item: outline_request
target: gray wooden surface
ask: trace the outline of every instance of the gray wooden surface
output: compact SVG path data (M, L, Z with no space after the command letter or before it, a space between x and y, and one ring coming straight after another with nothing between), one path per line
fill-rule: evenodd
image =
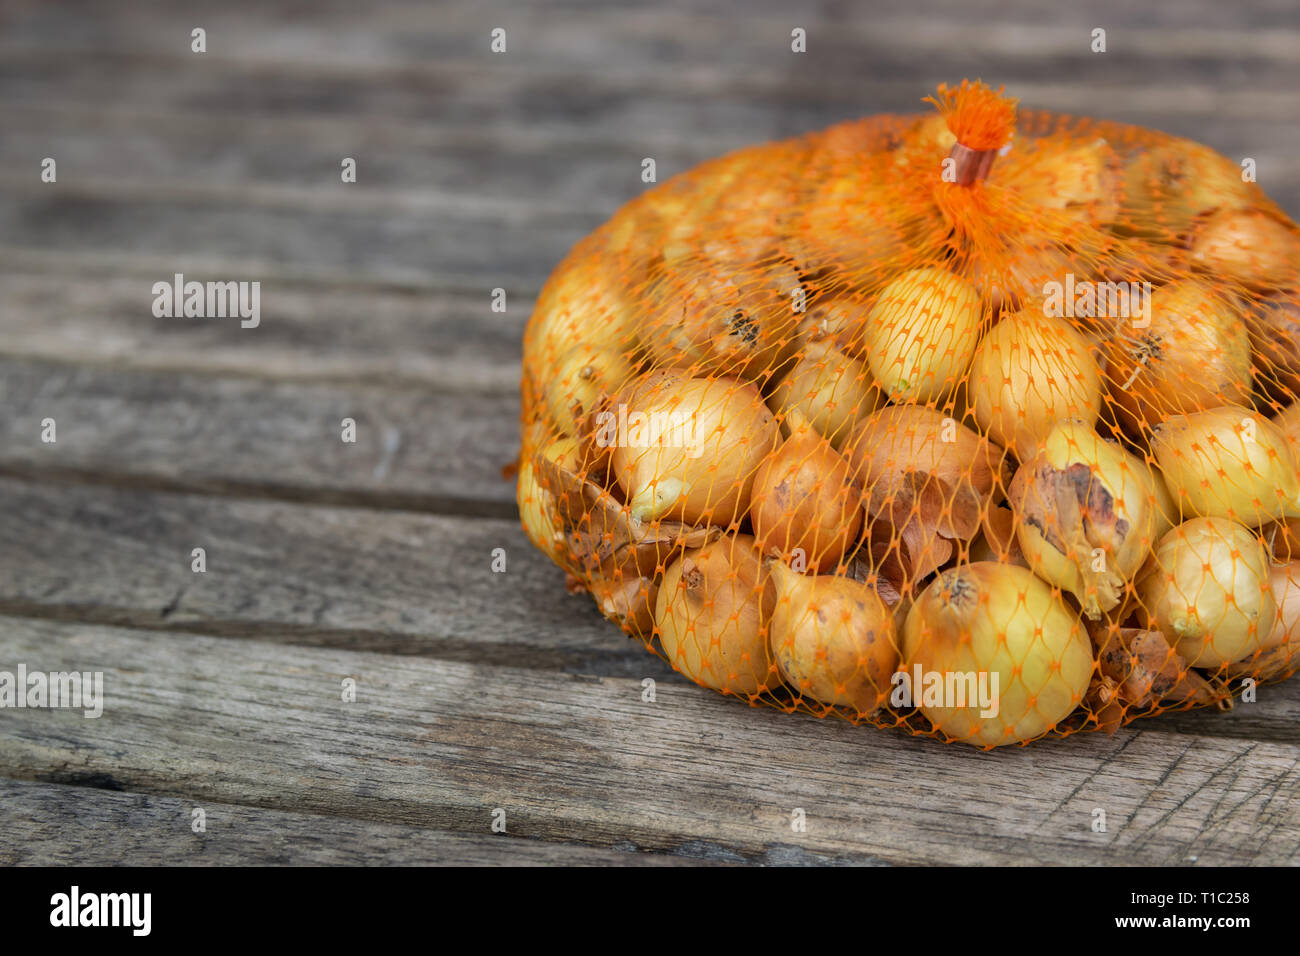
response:
M515 454L520 335L537 290L567 247L640 191L640 159L654 155L662 178L725 150L873 111L912 111L937 82L981 75L1035 106L1153 125L1258 161L1261 182L1293 215L1300 211L1300 23L1288 0L1150 6L1116 0L1044 13L1041 3L741 3L519 2L73 3L4 0L0 10L0 669L104 671L106 704L98 720L61 710L0 710L0 863L235 863L1295 863L1300 860L1300 680L1268 688L1230 713L1176 713L1121 730L992 754L743 706L686 683L607 624L523 538L500 467ZM174 275L262 282L262 323L153 318L151 284ZM1089 53L1089 31L1107 28L1109 53ZM793 27L808 29L808 54L788 52ZM358 159L358 183L339 182L341 157ZM188 52L192 27L207 29L208 53ZM489 53L489 31L507 29L508 53ZM57 158L58 183L39 182L43 157ZM508 312L489 311L493 287L508 290ZM359 424L356 444L339 441L344 416ZM190 571L192 548L207 549L207 573ZM507 573L490 572L493 548L506 549ZM45 417L57 420L57 443L39 441ZM1092 831L1094 809L1106 810L1107 832ZM356 702L341 700L344 679L356 680Z

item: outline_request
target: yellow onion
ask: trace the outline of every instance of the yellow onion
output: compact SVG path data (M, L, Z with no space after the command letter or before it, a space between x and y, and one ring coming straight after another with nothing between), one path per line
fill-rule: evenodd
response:
M561 566L569 566L564 532L553 494L539 483L536 469L531 455L525 454L521 456L517 480L516 499L523 528L527 537L536 547Z
M634 370L623 352L607 345L590 345L583 343L575 346L562 356L552 370L552 377L545 386L543 393L550 418L565 434L576 435L581 434L583 418L597 411L610 396L617 394L634 375Z
M968 282L943 268L929 267L907 272L889 283L879 294L864 326L864 349L869 366L877 382L893 400L915 402L940 402L954 391L967 370L979 339L983 311L978 292Z
M1170 493L1163 477L1154 464L1127 451L1123 452L1134 470L1139 469L1145 472L1151 496L1150 503L1155 512L1155 526L1152 538L1153 545L1161 540L1166 533L1182 521L1181 511Z
M1109 224L1118 217L1120 206L1122 165L1114 149L1103 138L1080 144L1075 142L1040 144L1037 149L1009 158L998 179L1016 192L1019 200L1039 208L1055 210L1095 225Z
M1026 312L1007 314L983 337L973 359L967 392L976 420L993 441L1012 450L1021 459L1028 457L1059 420L1074 419L1094 423L1101 405L1100 374L1091 349L1077 331L1062 319Z
M1090 638L1081 620L1050 587L1029 571L1016 565L980 562L942 572L919 597L907 615L903 638L903 670L913 676L919 666L923 677L920 688L911 680L912 701L933 725L947 737L989 748L1034 739L1052 730L1076 708L1087 692L1093 668ZM957 675L986 674L990 692L996 675L996 714L982 713L980 707L944 694L926 699L926 674L940 674L943 681L956 683Z
M1180 139L1136 150L1126 162L1123 174L1125 192L1118 227L1121 231L1165 242L1174 242L1187 233L1198 215L1221 207L1238 205L1251 199L1250 187L1243 181L1241 167L1207 147Z
M1278 611L1273 628L1262 642L1258 653L1245 657L1229 668L1228 676L1233 679L1249 676L1262 680L1284 676L1300 668L1300 559L1275 565L1270 568L1270 586Z
M788 437L810 428L827 439L838 449L842 447L855 423L884 404L884 397L865 364L847 355L828 340L808 342L788 372L774 388L767 404L780 417L782 433Z
M1300 460L1300 399L1298 401L1282 411L1272 419L1273 423L1283 435L1298 460Z
M654 621L664 654L673 667L698 684L737 695L753 695L779 686L781 680L769 654L766 623L772 612L774 595L752 536L725 536L697 550L689 551L667 568L656 598Z
M995 311L1014 311L1033 305L1037 309L1044 299L1044 287L1049 282L1063 282L1066 275L1080 271L1082 267L1066 251L1055 245L1015 244L1009 248L986 252L971 259L966 272L968 278L987 300Z
M1137 583L1148 628L1159 630L1175 643L1176 650L1191 666L1215 668L1258 652L1273 627L1277 608L1269 583L1269 557L1258 535L1237 523L1221 517L1191 518L1168 533L1157 546L1154 561Z
M798 314L791 293L801 282L792 269L784 264L738 266L701 260L667 264L646 294L649 315L641 322L637 335L656 363L700 373L704 371L742 378L753 377L775 366L797 348Z
M777 560L768 563L775 587L775 603L770 626L770 650L787 685L797 693L827 706L848 708L856 716L866 716L887 703L891 687L890 677L898 662L898 652L893 613L874 589L849 577L834 575L802 575Z
M1016 514L1018 541L1031 569L1045 580L1075 595L1087 616L1095 619L1120 604L1128 584L1139 570L1155 545L1156 511L1150 473L1117 446L1102 439L1090 426L1075 422L1058 423L1033 456L1024 462L1011 485L1009 497Z
M756 387L727 378L682 378L671 375L649 379L640 387L629 389L603 430L597 433L597 443L611 448L611 470L626 494L632 515L640 519L671 518L689 523L704 521L724 527L748 512L754 471L779 440L779 428Z
M1227 404L1249 402L1252 368L1249 334L1235 298L1197 281L1185 280L1155 289L1144 328L1132 322L1120 324L1119 333L1104 347L1109 406L1129 434L1138 439L1169 416Z
M549 279L538 298L524 336L524 368L539 384L550 381L554 362L577 343L622 352L632 347L637 320L637 303L627 290L636 286L639 277L626 274L625 257L619 259L601 252L597 235L579 245Z
M1228 276L1250 286L1275 286L1294 281L1300 268L1300 233L1289 222L1262 210L1250 208L1224 208L1209 214L1195 226L1189 241L1190 262L1214 276Z
M815 571L833 567L858 540L863 518L861 486L854 478L848 462L824 439L812 434L788 439L759 465L753 482L750 518L757 544L762 553L803 560L805 568Z
M1247 314L1251 342L1254 352L1255 380L1284 405L1300 399L1300 299L1292 294L1288 296L1275 296L1264 300Z
M804 333L805 341L811 343L825 340L848 353L856 353L861 345L864 325L874 302L874 296L847 296L822 297L807 306L800 323Z
M1227 406L1170 418L1154 432L1151 445L1169 490L1184 512L1230 519L1255 528L1269 521L1300 516L1300 460L1276 424L1241 406Z

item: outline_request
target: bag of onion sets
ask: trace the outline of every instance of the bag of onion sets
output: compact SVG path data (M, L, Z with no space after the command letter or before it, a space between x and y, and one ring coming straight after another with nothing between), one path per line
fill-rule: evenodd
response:
M1300 664L1300 233L1253 181L1249 169L1201 145L1147 129L1018 109L1002 92L966 82L938 91L929 114L873 117L719 158L646 192L575 248L546 283L525 334L519 506L526 533L609 618L696 683L744 700L991 748L1120 724L1177 707L1228 706L1242 689L1289 676Z

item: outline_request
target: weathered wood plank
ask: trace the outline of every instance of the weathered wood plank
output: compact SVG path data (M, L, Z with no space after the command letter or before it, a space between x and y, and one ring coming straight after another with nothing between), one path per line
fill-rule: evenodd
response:
M505 834L450 833L418 826L388 824L129 793L78 786L63 786L0 779L0 866L14 866L339 865L456 866L627 865L674 866L698 864L725 865L726 861L707 857L608 850L512 838ZM195 809L203 809L204 833L192 831Z
M530 671L341 651L292 649L230 640L11 619L0 621L4 658L35 669L104 671L104 714L96 720L68 710L15 709L6 713L0 767L10 777L53 783L89 781L137 792L480 833L495 807L506 810L508 833L534 839L659 850L706 843L728 847L741 859L763 859L788 846L820 859L909 863L1293 863L1300 859L1300 774L1293 747L1124 730L1113 738L1091 735L994 754L737 705L715 694L665 680L650 704L636 679L577 680ZM340 702L341 680L357 680L357 702ZM1107 833L1092 832L1093 809L1107 811ZM790 815L798 807L807 816L807 832L793 832Z
M281 641L300 646L344 647L478 663L603 675L663 678L671 669L603 619L589 598L566 593L563 573L532 548L514 519L470 519L118 490L100 486L46 485L0 480L0 608L3 612ZM206 572L193 572L191 551L205 548ZM505 551L506 571L490 570L497 547Z
M298 383L0 359L0 406L7 410L0 422L0 473L84 477L150 486L402 508L506 516L514 514L514 484L501 478L501 467L518 453L518 393L444 391L426 387L384 387L355 383ZM341 422L348 417L356 422L356 442L344 442ZM41 441L42 421L56 422L56 442ZM233 322L231 334L257 335L258 329L242 330Z
M562 573L531 547L513 519L468 519L131 491L98 486L42 485L0 478L0 613L255 639L309 647L332 647L591 675L665 679L671 669L604 621L588 598L566 593ZM1168 715L1140 726L1181 733L1300 743L1300 679L1260 688L1258 702L1239 705L1227 716L1210 711ZM207 571L196 574L190 566L192 547L205 547ZM506 572L489 570L494 548L505 549Z
M255 329L242 329L237 321L153 317L152 282L171 280L156 273L73 267L64 255L27 253L5 258L0 270L0 354L68 362L106 363L117 367L214 372L271 378L284 382L323 379L410 385L466 392L509 391L519 387L523 327L534 303L526 296L508 296L506 313L492 313L488 289L482 293L342 285L333 288L274 276L252 276L262 283L262 323ZM201 278L214 273L190 272L186 277Z

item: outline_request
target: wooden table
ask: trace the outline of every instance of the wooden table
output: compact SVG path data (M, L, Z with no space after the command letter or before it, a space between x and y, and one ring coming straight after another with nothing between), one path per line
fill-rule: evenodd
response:
M992 754L741 705L687 683L609 626L523 538L500 467L516 453L520 336L536 292L565 249L641 190L641 159L654 156L661 180L721 151L879 110L915 110L938 81L980 75L1036 106L1155 125L1257 160L1261 182L1294 214L1300 211L1297 26L1289 3L1192 1L1160 13L1125 0L1044 16L1031 0L980 12L963 0L911 4L877 16L851 4L748 0L727 14L705 0L669 3L261 2L62 4L33 0L0 6L0 669L103 671L106 703L98 720L67 710L0 710L0 863L78 862L261 863L1295 863L1300 857L1300 680L1268 688L1230 713L1175 714L1121 730ZM154 318L151 286L173 277L261 282L261 325L243 330L236 319ZM1108 53L1089 52L1094 26L1108 29ZM808 53L790 52L791 29L808 30ZM507 53L490 52L492 28L506 29ZM40 181L42 158L57 160L57 182ZM206 53L190 52L192 28L206 29ZM357 160L357 183L340 181L343 158ZM506 289L507 312L490 310L494 288ZM356 420L356 443L340 440L345 417ZM56 442L42 442L43 419L56 420ZM205 549L206 572L192 571L193 548Z

